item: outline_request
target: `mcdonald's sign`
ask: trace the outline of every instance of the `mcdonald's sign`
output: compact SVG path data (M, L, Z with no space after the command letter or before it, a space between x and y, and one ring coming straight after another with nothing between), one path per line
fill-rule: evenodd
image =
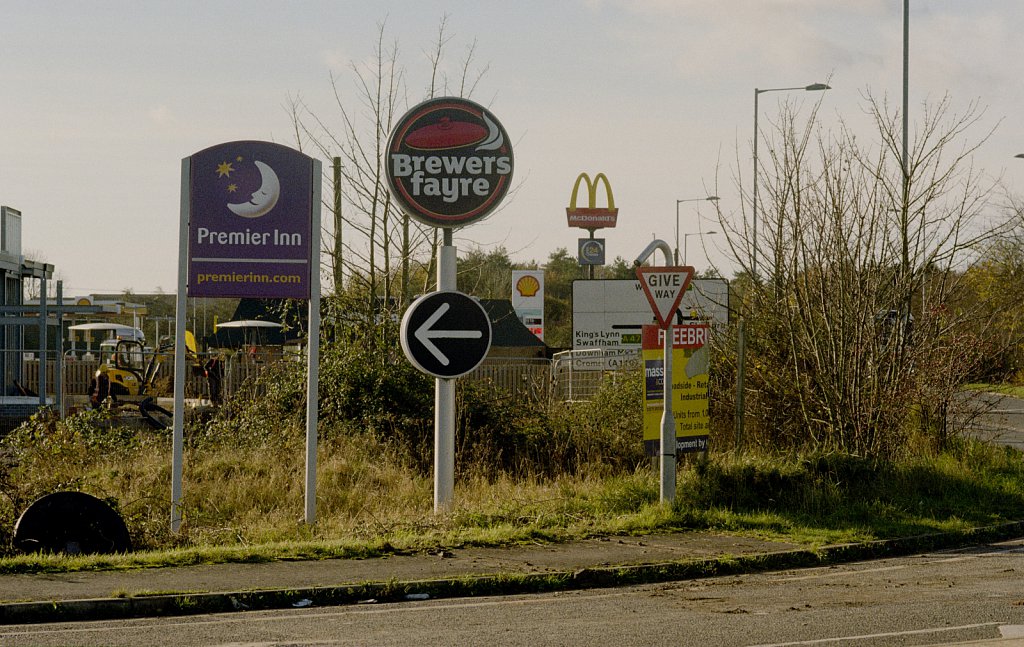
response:
M568 226L581 228L590 230L616 226L618 210L615 206L612 190L608 180L604 173L598 173L592 181L588 174L584 172L579 174L574 184L569 205L566 210ZM588 202L586 207L577 207L578 195L582 181L586 184ZM607 207L597 207L597 193L598 185L603 182L607 200Z

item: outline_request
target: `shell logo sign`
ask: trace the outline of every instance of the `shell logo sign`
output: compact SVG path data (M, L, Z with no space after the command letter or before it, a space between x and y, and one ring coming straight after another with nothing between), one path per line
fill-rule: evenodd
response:
M519 319L528 330L543 341L544 337L544 279L543 270L512 270L512 305Z
M540 289L540 283L536 277L532 274L528 274L519 278L519 279L516 283L516 289L521 297L534 297Z
M568 226L581 228L590 230L616 226L618 210L615 206L612 190L609 182L604 173L598 173L592 180L587 173L581 172L577 178L574 184L570 199L570 203L566 210ZM587 191L587 207L577 207L578 196L581 183L585 183ZM606 207L597 207L597 188L603 181L607 203Z

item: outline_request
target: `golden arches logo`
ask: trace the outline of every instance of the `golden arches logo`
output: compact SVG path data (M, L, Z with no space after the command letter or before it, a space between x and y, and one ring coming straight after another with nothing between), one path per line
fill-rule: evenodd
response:
M604 173L598 173L592 180L586 172L581 172L576 179L570 198L570 203L566 210L568 226L591 230L599 228L612 227L616 226L618 210L615 206L614 199L610 183ZM597 191L599 186L603 181L607 202L607 207L597 207ZM588 202L586 207L577 207L579 190L583 182L586 186Z

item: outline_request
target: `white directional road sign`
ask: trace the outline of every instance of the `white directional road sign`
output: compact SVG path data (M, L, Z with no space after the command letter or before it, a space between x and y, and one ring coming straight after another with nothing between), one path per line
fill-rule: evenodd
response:
M422 372L441 378L454 378L468 373L477 367L487 354L491 341L491 325L487 313L478 301L460 292L454 291L440 291L424 295L411 304L403 317L401 327L401 342L404 353L413 365Z

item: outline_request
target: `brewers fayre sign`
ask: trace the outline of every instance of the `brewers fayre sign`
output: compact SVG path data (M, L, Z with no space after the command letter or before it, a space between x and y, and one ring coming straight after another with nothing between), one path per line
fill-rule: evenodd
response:
M598 173L593 180L584 172L579 174L574 184L570 199L570 204L566 210L568 226L591 230L599 228L615 227L617 223L617 216L618 210L615 205L610 183L604 173ZM604 183L607 207L597 207L597 191L600 183ZM581 187L581 183L585 183L586 188L587 206L583 207L578 206L578 195Z
M509 188L513 172L513 152L507 133L494 115L474 102L457 97L444 97L425 101L405 114L393 131L388 144L386 173L392 194L408 215L429 226L448 228L461 227L484 217L499 204Z

